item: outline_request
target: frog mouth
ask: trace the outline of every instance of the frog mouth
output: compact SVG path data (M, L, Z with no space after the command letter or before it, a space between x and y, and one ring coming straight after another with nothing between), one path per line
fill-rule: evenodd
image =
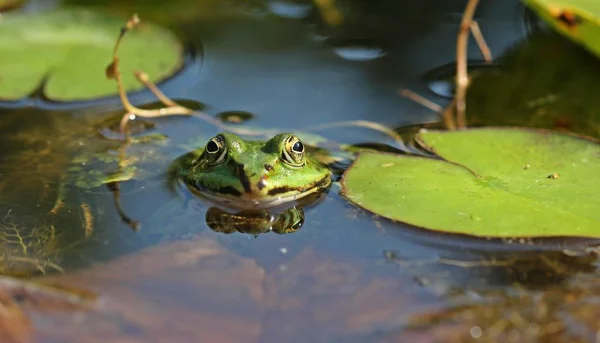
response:
M212 202L226 207L243 210L259 210L271 208L294 202L299 202L308 196L313 195L321 191L326 189L330 186L331 182L330 178L326 177L310 185L304 189L299 190L291 187L280 187L272 189L268 192L266 196L262 194L248 193L239 193L233 194L225 192L213 192L209 190L202 190L195 187L187 187L194 193Z

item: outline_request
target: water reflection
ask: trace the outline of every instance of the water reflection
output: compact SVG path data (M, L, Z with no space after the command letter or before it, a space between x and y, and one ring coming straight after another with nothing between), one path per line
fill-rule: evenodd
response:
M450 306L420 322L430 331L446 328L439 322L456 320L467 325L464 334L478 324L485 338L491 325L525 309L525 318L533 323L541 317L528 316L540 303L537 291L544 287L555 291L584 273L597 280L594 258L586 254L573 256L561 252L565 247L561 240L542 246L536 243L516 247L512 244L488 245L461 237L436 237L397 223L386 222L348 204L335 192L330 192L327 202L310 209L300 206L273 213L237 213L209 206L197 200L168 202L174 197L149 181L118 182L123 213L145 225L138 233L127 229L115 212L112 197L105 186L81 189L71 183L64 210L54 223L66 243L61 256L67 267L84 266L153 245L152 232L176 236L185 229L205 243L208 236L224 242L230 255L244 255L253 267L268 268L266 280L258 280L256 294L263 294L262 286L267 283L268 315L243 312L243 318L272 318L274 323L264 329L266 341L275 334L290 338L290 326L301 340L313 335L322 340L337 341L323 332L343 321L330 314L348 315L354 324L367 322L359 330L344 326L338 331L360 335L391 327L405 327L395 322L387 326L386 318L407 318L412 312L411 302L424 302L416 295L414 279L428 289L440 290L434 296ZM345 23L358 22L360 29L344 34L344 29L323 32L326 41L332 36L378 43L351 45L360 60L387 54L368 63L349 63L334 55L330 49L349 45L314 43L304 22L267 17L263 20L200 20L183 28L189 37L210 47L203 73L192 73L184 84L173 79L160 86L170 95L205 102L211 115L235 108L256 114L256 126L301 128L332 120L367 119L396 126L428 120L421 112L411 111L412 103L397 97L397 88L423 89L422 72L453 60L457 22L435 21L445 12L459 13L465 1L381 2L344 2L361 6L357 18L345 11ZM4 143L0 161L1 215L7 212L6 204L20 207L7 220L17 223L27 215L43 217L54 206L55 189L80 142L86 150L94 150L95 131L81 139L66 135L73 132L71 122L84 126L89 125L73 113L56 127L49 125L58 113L19 112L20 123L6 123L6 111L2 115L0 144ZM145 263L153 268L146 272L152 279L129 275L139 283L127 285L128 295L152 294L160 313L172 313L164 302L192 304L189 312L168 318L193 318L198 311L220 314L219 322L228 323L240 310L240 299L228 296L250 282L240 282L239 273L227 279L227 270L219 269L204 275L197 270L157 269L157 263ZM168 138L168 157L151 166L150 171L161 172L190 139L215 134L204 123L184 118L171 118L151 123L135 122L137 133L159 132ZM502 13L497 7L511 7L515 2L482 1L482 13L493 13L492 18L480 21L495 54L520 37L515 31L511 8ZM109 267L102 280L123 289L115 274L139 269L140 259L130 268ZM93 215L93 232L82 245L86 233L81 203L87 203ZM42 130L46 134L32 143L8 142L7 132L36 136ZM545 318L555 319L561 314L558 309L568 293L550 298L551 309ZM377 141L341 130L337 140L348 143ZM400 286L383 293L375 270ZM129 150L136 158L156 156L151 145ZM388 258L391 268L372 265L381 260L380 251L389 248L396 255ZM290 292L289 298L273 296L273 279L287 277L277 289L279 293ZM391 302L396 312L383 312L377 320L364 320ZM118 143L104 141L101 145L114 156ZM120 139L114 128L100 132L105 138ZM178 260L171 249L155 261ZM201 324L206 316L186 326L176 322L175 330ZM518 297L514 283L522 284L526 296ZM196 286L182 276L193 276L204 288ZM144 102L146 93L134 95L134 102ZM63 104L41 103L44 108L56 109ZM331 271L341 264L347 277ZM111 172L97 163L87 168ZM236 299L226 306L214 299ZM276 231L255 240L249 236ZM481 250L501 250L506 254L492 254ZM373 288L360 287L367 281L373 281ZM452 90L448 87L437 92L450 95ZM147 293L153 287L166 293ZM252 269L249 276L264 275ZM285 326L279 319L288 314ZM289 251L282 259L281 247ZM469 56L477 56L474 45ZM348 165L339 165L340 174ZM49 149L56 154L43 155Z
M304 222L304 210L300 207L294 207L275 213L267 211L244 211L235 213L231 213L218 207L210 207L206 213L206 223L211 230L226 234L230 234L235 232L244 233L255 235L271 232L282 234L294 233L301 228Z
M539 289L555 286L567 281L581 273L590 273L596 270L595 262L599 259L595 252L576 254L569 254L562 251L551 251L541 252L537 251L505 252L475 252L463 251L445 252L433 259L406 259L397 251L389 250L384 252L384 258L388 261L399 265L406 271L411 271L423 284L441 286L449 292L453 289L478 289L482 287L505 287L517 284L522 288Z
M411 315L403 332L386 333L384 341L404 341L403 336L427 330L427 334L436 335L440 329L448 337L453 337L453 341L470 341L475 338L487 342L588 341L587 337L595 337L598 327L597 321L600 290L597 285L597 254L573 256L558 252L514 254L501 256L490 254L480 260L459 261L451 259L437 261L453 265L444 276L439 278L433 277L431 267L418 278L421 283L446 299L447 305ZM468 277L469 282L457 280Z

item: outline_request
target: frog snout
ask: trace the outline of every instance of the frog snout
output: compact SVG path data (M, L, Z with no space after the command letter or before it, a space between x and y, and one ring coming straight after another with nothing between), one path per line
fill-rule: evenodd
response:
M246 170L245 169L243 164L237 164L235 168L235 173L237 177L240 181L246 193L250 193L252 191L249 176Z

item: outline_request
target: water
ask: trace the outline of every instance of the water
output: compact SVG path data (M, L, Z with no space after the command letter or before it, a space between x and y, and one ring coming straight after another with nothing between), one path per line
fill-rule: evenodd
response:
M304 225L293 234L224 234L210 230L205 221L207 204L186 194L178 196L167 189L165 175L169 162L186 151L182 146L197 138L200 145L219 130L196 118L172 117L154 121L138 134L160 133L170 138L154 152L155 173L145 179L120 183L121 203L126 214L143 225L138 233L120 219L113 202L113 195L105 185L85 190L68 181L64 204L58 215L48 215L56 205L57 191L71 157L81 149L118 152L119 145L100 136L120 121L117 98L94 102L92 111L83 104L37 103L41 108L0 109L0 131L43 137L35 140L2 138L0 209L10 215L6 219L39 222L62 231L61 240L73 245L59 254L60 266L73 273L58 280L107 293L108 305L118 316L103 316L102 311L81 319L87 334L151 341L163 336L191 342L205 336L211 341L316 341L384 342L451 337L458 341L475 337L541 339L562 311L553 301L565 301L565 285L572 283L581 294L596 294L587 278L595 273L594 260L576 251L572 257L552 252L563 248L565 242L558 240L527 245L514 245L434 234L378 218L347 203L335 185L321 203L304 209ZM455 37L463 1L430 2L413 7L386 0L370 6L360 2L342 1L350 24L333 29L316 20L310 2L273 1L241 6L243 15L231 15L237 3L229 1L209 19L199 20L183 19L173 24L194 49L186 69L160 86L169 97L188 100L209 114L224 118L241 117L249 125L288 131L339 120L368 119L394 128L436 120L437 115L398 95L398 89L408 88L425 94L432 85L426 73L453 61ZM524 16L517 1L483 1L476 17L495 55L526 36ZM383 134L363 129L334 129L318 132L328 138L348 143L391 143ZM79 332L78 326L62 314L36 321L47 342L75 339L51 329L54 324L67 332ZM544 315L523 307L528 301L550 305ZM149 92L137 92L132 98L137 104L154 101ZM432 99L444 105L451 90L443 89ZM86 227L83 203L91 209L93 228ZM583 296L575 303L582 308L578 325L586 326ZM513 320L509 310L521 311L523 326ZM505 321L507 330L494 331L496 323ZM16 172L14 161L23 156L31 156L24 160ZM132 148L131 154L149 153L143 148ZM471 44L469 56L478 56L476 45ZM562 337L580 337L565 330ZM594 328L590 323L581 335Z

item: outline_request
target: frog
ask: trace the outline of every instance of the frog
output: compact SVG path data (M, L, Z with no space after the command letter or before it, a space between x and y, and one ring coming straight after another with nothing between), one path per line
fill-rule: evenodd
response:
M231 132L221 132L208 140L204 147L194 150L178 159L173 164L171 170L172 179L181 181L192 193L217 205L236 210L261 210L280 207L292 203L299 203L304 200L317 198L321 193L326 193L332 182L332 173L327 167L309 154L303 142L293 133L279 133L266 140L246 140Z

